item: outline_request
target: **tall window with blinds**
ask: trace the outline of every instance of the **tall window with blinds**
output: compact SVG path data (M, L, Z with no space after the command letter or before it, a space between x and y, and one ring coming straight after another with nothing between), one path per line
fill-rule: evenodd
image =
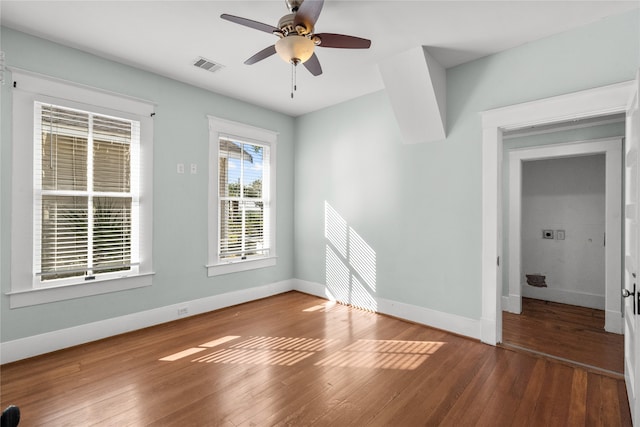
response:
M220 136L219 140L218 155L218 204L219 240L218 257L220 262L231 262L269 256L270 252L269 230L270 212L269 206L270 146L256 143L243 142L233 138Z
M35 109L34 211L35 223L34 269L41 282L61 281L72 278L76 280L82 275L88 281L100 275L128 272L136 269L138 264L137 245L138 169L140 122L48 104L36 102Z

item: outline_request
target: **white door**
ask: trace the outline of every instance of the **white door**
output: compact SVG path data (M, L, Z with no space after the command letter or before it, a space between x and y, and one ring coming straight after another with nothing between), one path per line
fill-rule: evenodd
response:
M639 275L640 205L639 191L640 167L640 113L638 95L638 87L640 79L640 70L639 70L634 91L631 100L627 109L626 128L625 215L625 274L623 294L625 302L624 311L624 321L625 347L624 351L625 379L631 414L634 425L640 425L640 386L639 382L640 356L640 317L637 312L640 308Z

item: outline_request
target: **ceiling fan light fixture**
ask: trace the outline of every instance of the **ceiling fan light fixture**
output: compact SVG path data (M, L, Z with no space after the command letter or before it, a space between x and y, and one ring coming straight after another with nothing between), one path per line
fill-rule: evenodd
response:
M298 35L289 35L278 40L275 44L276 51L285 62L297 64L298 63L303 63L309 59L313 55L315 44L313 41L306 37Z

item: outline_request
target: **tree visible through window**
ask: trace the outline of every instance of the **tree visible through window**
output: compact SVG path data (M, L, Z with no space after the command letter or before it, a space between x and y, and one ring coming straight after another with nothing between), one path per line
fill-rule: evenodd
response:
M35 103L40 125L38 129L40 144L36 143L36 166L41 172L40 182L36 182L35 200L36 212L36 232L40 232L39 260L36 264L41 282L79 276L91 277L97 274L119 271L130 271L135 263L135 256L132 252L133 212L138 202L137 185L137 170L134 160L139 141L139 122L96 114L48 104Z
M254 257L268 256L270 251L268 234L269 208L268 190L270 146L238 141L222 136L219 140L218 162L219 180L218 190L219 210L219 261L245 260Z

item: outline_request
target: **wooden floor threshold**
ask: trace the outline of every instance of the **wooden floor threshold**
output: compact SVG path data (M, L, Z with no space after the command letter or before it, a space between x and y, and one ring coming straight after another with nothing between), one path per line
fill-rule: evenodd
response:
M514 344L508 343L500 343L496 346L502 348L509 350L530 355L552 361L561 363L572 367L576 367L584 369L587 371L603 375L618 380L624 380L624 375L618 372L587 364L542 352L531 349Z

